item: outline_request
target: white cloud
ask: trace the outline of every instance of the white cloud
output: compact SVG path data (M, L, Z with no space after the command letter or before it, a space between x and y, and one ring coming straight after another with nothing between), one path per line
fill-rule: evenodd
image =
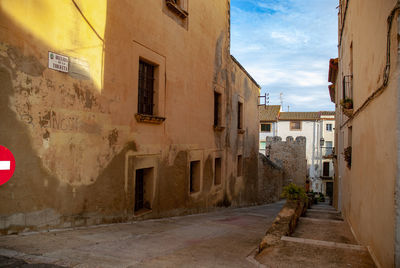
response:
M231 0L232 12L232 37L231 52L263 88L262 93L269 92L271 97L271 102L279 103L279 92L283 93L285 97L285 104L292 106L291 110L302 110L333 109L329 96L327 86L328 63L330 58L337 57L337 13L335 1L327 0L308 0L305 4L304 0Z

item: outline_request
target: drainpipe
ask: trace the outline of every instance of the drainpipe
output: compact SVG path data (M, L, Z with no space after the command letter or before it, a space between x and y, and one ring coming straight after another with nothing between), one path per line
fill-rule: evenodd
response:
M397 97L398 95L397 104L397 145L398 143L397 150L397 170L395 196L395 203L396 211L395 218L396 216L395 225L395 267L400 267L400 145L399 147L400 141L400 93L399 95L400 89L400 76L396 75L397 79L397 87L398 92ZM398 14L397 19L398 28L397 26L397 34L400 34L400 17ZM397 60L397 74L399 73L400 69L400 64ZM398 48L397 53L397 59L400 59L400 51ZM400 1L397 1L397 6L400 6Z
M319 143L320 153L320 159L319 172L319 176L322 176L322 147ZM319 121L320 139L319 137L318 143L319 141L322 137L322 136L323 132L322 134L323 129L322 124L323 126L322 121ZM322 189L321 190L322 192Z
M315 186L314 177L314 172L315 166L314 168L315 154L315 135L316 127L316 123L314 120L313 125L313 131L312 148L312 156L310 170L310 176L312 179L312 188L316 187Z

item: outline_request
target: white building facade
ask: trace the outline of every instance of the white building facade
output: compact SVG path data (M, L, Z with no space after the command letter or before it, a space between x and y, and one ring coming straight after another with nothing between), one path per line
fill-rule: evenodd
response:
M260 132L260 148L259 152L263 154L267 155L266 142L266 137L271 137L278 136L285 140L290 136L294 138L301 136L306 137L306 155L308 171L308 176L311 185L311 189L315 192L321 192L332 197L333 190L334 166L333 168L334 142L335 113L330 111L312 112L282 112L279 105L273 106L259 106Z

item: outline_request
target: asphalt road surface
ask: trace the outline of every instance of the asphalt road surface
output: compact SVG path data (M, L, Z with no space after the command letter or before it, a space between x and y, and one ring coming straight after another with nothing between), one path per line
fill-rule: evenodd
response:
M246 258L258 245L265 232L285 203L281 202L260 206L234 209L229 208L210 213L135 222L131 223L91 227L72 230L67 230L19 235L13 235L0 237L0 267L56 267L60 266L75 267L256 267Z

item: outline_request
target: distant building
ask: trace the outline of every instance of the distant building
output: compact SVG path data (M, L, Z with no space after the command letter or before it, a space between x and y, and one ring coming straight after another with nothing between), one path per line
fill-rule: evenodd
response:
M260 152L264 152L265 146L266 137L272 137L277 136L277 131L278 131L277 127L278 117L281 109L281 105L260 105L259 108L259 115L260 123L259 127L260 135Z
M312 189L317 192L322 192L325 194L332 195L333 187L333 180L334 172L332 158L334 147L334 139L335 117L334 112L325 111L317 112L281 112L281 105L259 105L260 135L260 152L268 156L268 145L266 141L266 137L273 137L278 136L285 140L290 136L295 139L302 136L306 138L306 153L308 176L311 181Z

